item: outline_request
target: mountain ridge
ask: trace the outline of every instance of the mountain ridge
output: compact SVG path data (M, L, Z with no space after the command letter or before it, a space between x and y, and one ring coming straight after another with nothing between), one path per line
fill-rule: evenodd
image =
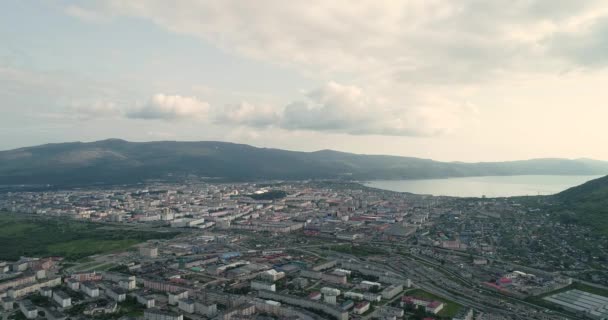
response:
M364 180L383 179L414 179L501 175L539 174L588 175L608 174L608 162L596 160L548 158L498 162L444 162L421 158L386 155L356 154L326 149L310 152L255 147L251 145L217 141L165 141L133 142L112 138L90 142L72 142L47 144L4 151L0 151L0 184L54 184L121 183L140 182L149 179L167 179L193 175L236 181L272 180L333 179Z

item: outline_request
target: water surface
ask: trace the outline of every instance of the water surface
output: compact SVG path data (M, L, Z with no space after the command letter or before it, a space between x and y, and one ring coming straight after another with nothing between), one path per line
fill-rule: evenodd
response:
M571 187L576 186L593 179L601 177L597 175L519 175L517 176L494 176L436 179L412 180L379 180L364 182L366 186L393 191L446 196L469 197L502 197L532 195L548 195L558 193Z

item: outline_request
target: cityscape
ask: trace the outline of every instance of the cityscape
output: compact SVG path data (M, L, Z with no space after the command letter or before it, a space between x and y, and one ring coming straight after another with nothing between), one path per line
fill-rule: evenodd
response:
M608 75L608 0L176 0L0 0L0 320L608 320Z
M67 226L71 223L100 226L116 233L155 233L159 235L124 248L96 246L95 241L71 241L69 246L43 258L15 254L15 258L1 262L0 292L5 319L33 319L44 316L50 319L198 319L470 319L602 319L608 315L606 307L606 237L593 237L589 228L555 223L529 198L480 198L472 199L416 195L379 190L348 182L322 181L251 183L208 183L194 179L183 184L157 183L119 187L80 188L71 190L7 192L0 197L0 207L8 218L2 228L34 228L29 221L40 219L57 219ZM78 255L79 246L99 247L99 253ZM579 245L590 241L597 243L592 247ZM49 235L50 243L57 236Z

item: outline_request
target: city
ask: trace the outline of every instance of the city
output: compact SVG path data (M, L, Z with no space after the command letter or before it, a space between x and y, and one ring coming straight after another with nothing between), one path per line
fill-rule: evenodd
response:
M157 234L121 248L102 248L94 255L51 255L39 258L22 256L0 262L0 288L4 319L32 319L43 316L53 319L129 319L142 316L147 319L432 319L601 319L608 314L605 303L608 279L605 269L606 237L595 237L584 227L562 224L553 221L527 198L472 199L416 195L369 188L355 183L326 181L217 184L193 180L183 184L155 183L133 186L63 190L7 192L0 197L0 208L14 220L3 228L19 228L20 223L38 219L55 219L103 226L119 232ZM596 247L580 246L580 241L595 241ZM80 244L77 239L74 250L80 245L95 247L95 241ZM577 304L585 296L596 304Z
M608 89L608 0L175 0L0 0L0 320L608 320Z

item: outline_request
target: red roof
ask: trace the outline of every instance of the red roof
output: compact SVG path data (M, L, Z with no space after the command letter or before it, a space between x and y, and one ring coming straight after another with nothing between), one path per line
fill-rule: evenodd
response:
M512 283L512 280L508 278L502 277L504 278L500 278L499 281L499 283L503 284L507 284Z

